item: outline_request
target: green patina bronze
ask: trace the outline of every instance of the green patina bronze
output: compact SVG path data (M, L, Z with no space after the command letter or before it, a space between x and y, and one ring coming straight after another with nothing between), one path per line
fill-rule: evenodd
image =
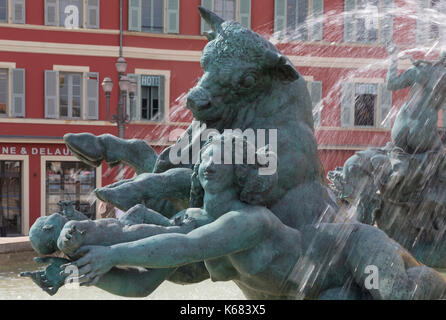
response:
M323 171L317 152L313 129L311 103L305 82L287 58L265 39L237 23L223 20L208 10L200 8L200 13L213 29L202 57L203 76L187 96L187 105L195 119L222 133L224 129L277 129L277 146L271 145L257 149L255 163L247 164L248 151L257 148L239 134L218 134L203 142L198 134L192 135L192 125L177 143L187 145L183 150L192 153L195 139L199 139L201 161L194 165L174 165L169 158L170 147L158 157L148 145L106 136L95 137L89 134L67 135L65 139L70 149L83 161L95 165L104 160L112 164L127 163L139 173L136 177L96 190L97 197L128 211L121 219L71 220L62 213L38 219L29 235L35 249L44 248L45 254L60 250L70 258L70 262L53 261L47 269L25 274L50 293L56 293L68 271L77 268L79 275L73 279L84 285L94 285L117 295L130 296L147 296L165 280L183 283L197 282L210 277L214 281L234 281L249 299L438 299L444 296L446 283L438 273L416 261L408 252L379 229L364 224L344 222L323 181ZM229 145L235 150L237 145L242 145L243 164L217 164L216 148ZM278 160L277 171L265 176L259 173L267 156ZM378 270L377 282L371 286L367 279L370 266ZM237 154L234 150L231 163L236 162Z
M329 173L328 177L333 183L333 188L340 198L357 208L357 217L360 222L371 224L375 223L391 237L406 248L419 260L429 266L442 268L446 267L446 180L445 168L446 164L444 149L437 127L438 118L437 114L446 96L446 52L442 53L439 60L434 62L412 59L413 66L399 76L397 72L397 54L393 48L390 67L387 76L387 86L391 91L411 87L409 100L400 108L391 131L392 141L382 148L372 148L358 152L346 161L343 167Z

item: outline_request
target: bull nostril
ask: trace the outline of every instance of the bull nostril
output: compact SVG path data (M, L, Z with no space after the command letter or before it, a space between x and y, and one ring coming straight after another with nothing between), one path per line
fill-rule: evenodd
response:
M205 90L201 88L195 88L191 90L186 99L186 107L191 110L196 110L205 109L211 106L211 99L209 93Z

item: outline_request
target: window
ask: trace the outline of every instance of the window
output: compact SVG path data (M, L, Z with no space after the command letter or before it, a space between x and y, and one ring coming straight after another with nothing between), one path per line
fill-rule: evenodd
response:
M8 108L9 92L8 85L9 81L8 76L8 69L0 69L0 115L3 116L7 116L8 114Z
M344 42L379 43L387 44L392 41L393 35L393 18L391 13L393 6L393 0L344 0L344 7L345 14L344 19Z
M443 20L446 13L446 2L443 0L418 0L418 11L416 29L416 40L417 44L423 44L434 41L439 40L444 44L446 39L446 30Z
M392 106L392 92L387 89L384 83L375 83L347 82L342 84L341 97L341 127L375 127L390 128L390 120L388 116L390 110Z
M20 235L22 232L22 187L22 165L21 161L0 161L0 237L13 236Z
M81 212L91 219L95 219L96 215L96 208L94 204L91 204L90 198L92 193L96 187L96 169L81 162L67 161L46 161L46 216L59 211L58 201L73 201L75 209Z
M323 0L275 0L275 9L274 32L278 34L279 37L285 37L290 40L311 41L315 41L322 40L323 34L323 8L324 4Z
M165 85L166 80L165 76L159 75L128 75L138 82L138 88L134 98L134 101L131 105L128 97L127 104L132 106L131 114L129 114L133 120L150 121L163 121L165 112Z
M100 0L45 0L45 25L65 27L69 29L88 28L99 28L100 24ZM84 21L84 16L87 19Z
M233 20L238 22L249 29L251 25L251 0L202 0L202 6L212 11L221 17L225 20ZM202 18L201 21L201 33L209 32L211 28Z
M142 14L141 23L141 27L143 32L156 32L161 33L164 31L163 26L164 15L163 13L164 5L163 0L142 0L142 7L141 16Z
M82 87L82 74L74 73L65 73L61 72L59 75L59 114L61 118L81 118L81 109Z
M131 31L145 32L160 33L179 33L179 0L129 0L129 22L128 29Z
M0 0L0 22L8 22L8 1L6 0Z
M26 0L0 0L0 22L6 23L25 24L26 6Z
M355 94L354 117L354 126L375 126L375 114L377 98L377 84L355 84Z
M0 68L0 117L25 117L25 69L5 68Z
M88 72L83 73L77 72L67 72L47 70L45 73L45 118L77 119L98 120L98 98L99 74Z

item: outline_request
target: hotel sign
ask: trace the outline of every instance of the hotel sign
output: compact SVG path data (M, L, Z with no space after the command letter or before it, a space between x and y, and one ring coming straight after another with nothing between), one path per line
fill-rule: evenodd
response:
M160 76L152 76L142 75L141 78L141 86L160 86Z

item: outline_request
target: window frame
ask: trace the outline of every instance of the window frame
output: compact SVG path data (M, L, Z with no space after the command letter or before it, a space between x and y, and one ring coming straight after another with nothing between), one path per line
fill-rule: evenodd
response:
M151 18L152 23L151 30L149 31L144 31L143 28L143 10L144 6L143 5L143 1L148 1L146 0L141 0L140 14L141 28L141 32L146 33L154 33L158 34L167 33L166 11L167 7L167 1L165 0L157 0L163 2L162 11L163 16L162 17L162 31L157 31L153 30L153 22L154 14L152 9L154 8L154 1L158 1L156 0L150 0L151 2L151 9L152 13Z
M22 0L23 2L23 22L15 22L14 13L14 1L17 1L15 0L5 0L6 2L6 20L0 20L0 24L26 24L26 0Z
M59 119L76 120L83 120L86 106L84 101L85 99L85 82L84 84L85 77L84 73L80 72L59 71L58 78L59 82L58 83L58 99ZM67 103L68 101L67 110L67 116L61 116L61 102L60 85L61 75L65 75L69 76L69 84L67 90L68 90L67 95ZM80 75L80 103L79 110L80 114L79 117L74 117L73 114L73 104L72 106L73 100L73 75Z
M132 123L141 124L152 124L169 123L170 117L170 88L171 70L140 69L136 68L132 76L136 76L138 85L136 98L139 100L137 106L138 110L136 115L134 114L132 119ZM151 120L141 119L141 92L142 94L141 85L141 76L164 76L164 90L163 105L163 109L159 109L162 113L162 117L158 120ZM129 101L129 99L126 100Z
M97 30L101 29L100 22L100 0L98 0L98 16L97 27L89 27L88 14L88 0L81 0L82 2L82 12L79 12L82 22L79 27L80 28L73 28L73 30L86 29L93 30ZM56 24L54 25L50 25L46 24L46 1L44 4L44 16L45 14L44 25L46 26L59 28L63 28L66 30L71 30L66 28L65 27L61 22L60 19L60 1L62 0L56 0Z
M355 43L371 45L382 44L384 39L385 39L383 35L385 29L384 26L383 20L386 16L390 16L392 19L392 37L393 35L393 17L394 19L393 13L385 14L384 10L386 10L384 0L377 0L378 4L378 16L377 20L378 24L377 31L377 39L373 41L367 40L369 39L363 40L358 40L358 21L357 23L358 18L355 13L349 13L350 11L345 10L345 1L344 4L344 11L345 15L343 27L344 27L344 37L343 41L346 43ZM346 40L346 25L347 23L345 19L352 19L353 23L353 29L352 33L353 33L354 40ZM353 11L357 10L359 0L350 0L355 2ZM392 6L396 5L393 2Z
M240 18L240 0L234 0L234 17L233 21L235 21L239 23L241 23ZM212 30L205 27L209 25L200 17L200 35L205 35L205 32L209 33ZM252 1L254 0L250 0L249 5L249 28L251 28L252 8ZM214 7L215 9L215 1L217 0L210 0L208 1L212 1L212 6L211 11L215 12ZM201 5L204 6L202 1ZM226 2L228 0L222 0Z
M386 90L385 80L382 78L353 78L341 83L340 98L340 127L343 128L357 129L374 130L385 130L387 131L391 129L391 122L389 116L392 116L391 110L393 106L393 100L392 91ZM355 126L355 108L356 84L365 84L369 85L373 84L377 86L377 90L374 114L374 126ZM349 90L350 86L353 86L353 90Z
M353 111L353 127L358 128L376 128L379 121L378 116L379 100L379 96L380 92L378 83L373 83L355 82L355 86L354 95L353 101L354 103L352 107ZM365 95L364 94L373 95L375 96L373 110L373 125L357 125L356 122L356 107L358 96L363 95ZM370 93L358 93L358 85L372 85L374 86L376 90L376 94Z

